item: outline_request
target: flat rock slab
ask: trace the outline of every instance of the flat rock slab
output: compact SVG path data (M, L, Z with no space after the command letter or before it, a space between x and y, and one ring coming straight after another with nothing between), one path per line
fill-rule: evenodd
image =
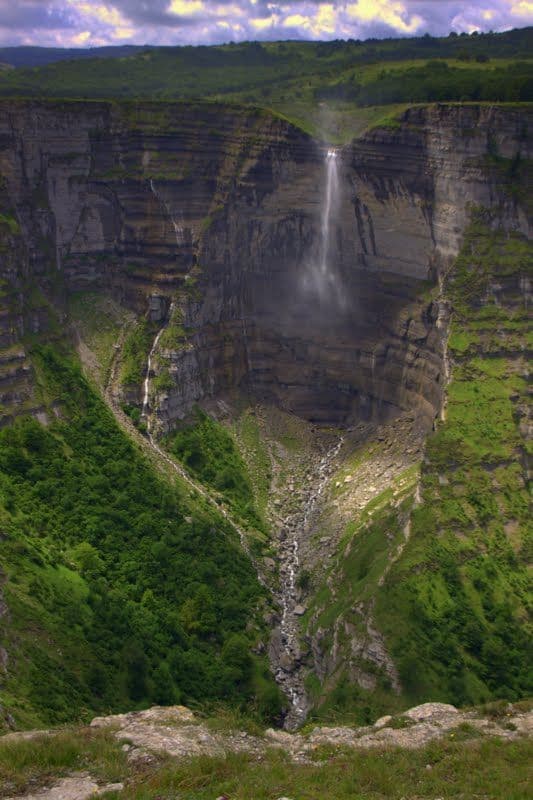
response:
M262 740L242 732L222 733L210 730L196 718L191 710L183 706L155 707L142 711L96 718L91 723L92 727L107 727L114 728L116 737L133 745L129 755L131 761L142 759L146 753L164 753L177 758L182 758L200 755L223 756L229 752L257 752L265 748Z
M111 791L120 791L124 788L122 783L110 784L99 786L92 777L86 774L81 774L66 777L61 780L51 788L42 789L30 794L9 798L6 800L85 800L105 793Z

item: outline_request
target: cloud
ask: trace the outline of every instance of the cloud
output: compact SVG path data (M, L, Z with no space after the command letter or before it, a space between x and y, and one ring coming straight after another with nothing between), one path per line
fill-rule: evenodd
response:
M408 3L400 2L400 0L357 0L357 2L349 3L346 7L346 12L350 18L354 20L356 24L368 24L379 22L402 34L415 34L424 24L424 18L420 15L409 10Z
M267 0L233 0L229 3L218 0L0 0L0 44L31 44L47 46L90 46L118 43L162 44L211 43L235 40L362 38L420 34L445 35L450 31L499 30L533 24L533 0L471 0L467 3L451 0L349 0L339 3L320 0L297 0L293 2L271 2Z

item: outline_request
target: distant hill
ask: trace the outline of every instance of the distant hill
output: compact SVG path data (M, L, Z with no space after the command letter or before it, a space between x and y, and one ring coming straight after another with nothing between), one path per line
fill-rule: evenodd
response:
M131 45L112 46L89 48L53 48L29 46L5 47L0 49L0 61L17 68L24 67L40 67L55 62L78 59L95 58L112 58L128 56L146 49L147 46Z
M446 37L432 37L427 34L421 37L359 40L339 40L319 42L286 41L282 42L244 42L236 44L205 46L183 46L129 45L86 48L53 48L30 46L0 47L0 61L17 68L44 67L58 62L91 59L127 58L148 51L181 61L190 66L208 66L233 65L237 62L243 65L255 65L259 59L277 63L289 61L296 55L326 59L341 56L341 60L400 60L419 57L458 57L466 48L472 57L489 51L492 58L514 57L527 58L531 56L533 41L533 26L499 33L473 34L451 34Z

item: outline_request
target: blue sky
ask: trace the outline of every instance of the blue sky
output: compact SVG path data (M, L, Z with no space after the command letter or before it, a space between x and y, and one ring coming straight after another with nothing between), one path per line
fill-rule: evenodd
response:
M450 32L497 31L533 24L533 0L474 0L468 3L448 0L355 0L340 3L303 0L299 2L268 2L264 0L233 0L229 2L209 0L0 0L0 45L31 44L45 46L95 46L111 44L173 44L198 43L207 44L242 40L363 38L421 34L444 35Z

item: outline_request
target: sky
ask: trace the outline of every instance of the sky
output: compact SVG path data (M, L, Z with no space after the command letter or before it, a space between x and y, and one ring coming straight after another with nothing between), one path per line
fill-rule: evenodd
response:
M208 44L246 40L315 39L319 40L420 35L446 35L450 32L499 31L533 24L533 0L473 0L469 2L453 0L358 0L338 3L307 0L275 3L264 0L233 0L227 3L216 0L0 0L0 45L30 45L72 47L85 47L115 44Z

